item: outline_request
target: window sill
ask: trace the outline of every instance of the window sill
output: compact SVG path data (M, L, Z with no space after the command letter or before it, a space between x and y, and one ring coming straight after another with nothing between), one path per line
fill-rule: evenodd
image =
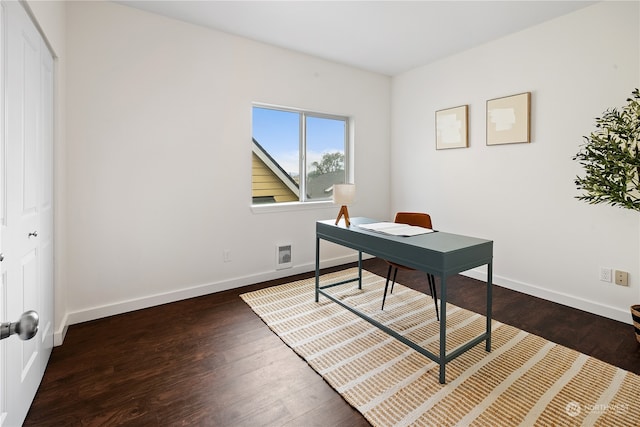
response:
M334 208L337 206L331 201L319 201L317 202L307 202L273 203L261 205L251 205L251 209L254 214L271 213L277 212L298 211Z

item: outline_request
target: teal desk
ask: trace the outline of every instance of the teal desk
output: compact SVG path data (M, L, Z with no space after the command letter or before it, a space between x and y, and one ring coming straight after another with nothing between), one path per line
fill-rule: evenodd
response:
M361 228L357 225L378 222L367 218L352 218L349 229L342 222L335 226L335 220L320 221L316 222L316 257L315 302L322 295L337 303L440 365L439 380L444 385L446 363L452 360L482 341L486 341L486 351L491 351L492 279L492 263L493 241L442 232L437 232L409 237L391 236ZM325 289L357 281L360 290L362 286L362 252L429 273L440 278L440 333L439 354L434 354L382 324L324 291ZM447 277L483 265L487 265L486 332L448 353L446 351L446 325ZM359 251L358 277L340 282L319 287L320 265L320 240L332 242Z

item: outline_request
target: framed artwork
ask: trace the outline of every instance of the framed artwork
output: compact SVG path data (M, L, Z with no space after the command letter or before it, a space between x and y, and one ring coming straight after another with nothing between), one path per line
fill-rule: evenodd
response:
M495 145L517 143L530 143L530 109L531 93L527 92L519 94L490 100L487 101L486 118L487 140L486 145Z
M464 148L468 147L468 105L463 105L457 107L436 111L435 115L436 141L436 149Z

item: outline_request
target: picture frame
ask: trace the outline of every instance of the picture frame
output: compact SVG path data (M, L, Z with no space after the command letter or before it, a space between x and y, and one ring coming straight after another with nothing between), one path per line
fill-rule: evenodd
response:
M525 92L519 94L488 100L486 106L486 145L495 145L521 143L530 143L531 99L531 92Z
M436 150L456 148L468 148L468 104L436 111L435 116L436 142Z

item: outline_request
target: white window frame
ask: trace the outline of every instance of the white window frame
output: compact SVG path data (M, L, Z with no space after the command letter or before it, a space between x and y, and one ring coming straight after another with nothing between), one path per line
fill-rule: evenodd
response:
M306 119L308 117L343 121L345 123L344 146L344 153L345 183L353 183L353 121L349 116L325 113L303 109L292 108L260 103L252 103L252 113L254 107L294 113L299 114L299 145L299 164L300 176L305 178L300 180L299 187L299 201L273 203L255 204L251 204L252 211L256 213L292 210L301 210L334 207L331 198L325 199L307 199L306 193L307 177L307 173L306 154L307 150Z

